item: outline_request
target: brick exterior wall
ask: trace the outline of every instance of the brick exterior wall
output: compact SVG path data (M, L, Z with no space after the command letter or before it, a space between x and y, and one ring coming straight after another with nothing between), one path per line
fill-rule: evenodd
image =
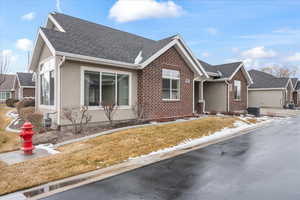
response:
M231 112L241 111L245 111L247 108L247 100L248 96L247 89L247 80L242 71L242 69L241 68L229 82L231 85L231 89L229 92L229 107ZM235 100L234 97L234 88L233 86L234 80L238 80L241 81L241 100Z
M33 88L23 88L23 98L26 97L35 97L35 89Z
M138 72L138 100L139 104L143 106L144 116L145 119L153 119L168 118L189 116L193 115L193 82L194 74L174 47L167 51L143 69ZM162 68L167 69L171 69L180 71L180 101L162 101ZM189 83L185 81L189 79Z

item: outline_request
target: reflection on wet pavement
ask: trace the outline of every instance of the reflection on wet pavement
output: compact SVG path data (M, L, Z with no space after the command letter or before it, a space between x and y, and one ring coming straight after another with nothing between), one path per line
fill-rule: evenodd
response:
M138 200L142 199L151 200L173 200L177 199L188 200L196 200L200 199L211 200L219 199L234 200L270 199L274 200L291 199L300 199L300 162L299 158L300 152L300 117L275 122L268 127L253 132L233 139L163 161L126 173L101 181L63 192L47 198L52 200L57 199L77 199L94 200L99 199L108 200L112 199L133 200Z

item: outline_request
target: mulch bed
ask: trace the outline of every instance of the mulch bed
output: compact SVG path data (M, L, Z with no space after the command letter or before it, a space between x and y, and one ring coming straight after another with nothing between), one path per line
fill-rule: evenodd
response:
M60 130L62 131L53 130L42 133L35 134L33 137L33 141L34 145L50 143L55 144L74 139L79 138L90 135L96 134L101 132L118 128L126 127L136 125L145 124L149 122L139 122L141 123L135 122L124 122L122 123L114 124L113 126L107 125L102 125L84 128L86 129L80 134L75 134L70 130Z

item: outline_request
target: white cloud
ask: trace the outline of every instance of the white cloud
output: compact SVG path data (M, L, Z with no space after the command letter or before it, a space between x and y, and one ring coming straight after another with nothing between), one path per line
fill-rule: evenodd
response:
M216 35L218 32L218 30L217 29L212 27L209 27L205 29L208 33L212 35Z
M16 45L16 47L20 50L26 51L30 51L32 49L32 45L33 45L31 40L30 40L26 38L24 38L17 40Z
M231 49L233 53L237 53L241 50L239 48L235 47L234 47Z
M248 58L257 59L272 58L276 56L278 54L275 51L271 50L264 49L266 48L262 46L257 46L259 47L255 47L242 52L241 53L242 56Z
M58 12L62 12L61 5L61 0L56 0L56 9Z
M200 55L202 55L202 57L206 58L210 56L210 55L208 52L204 52Z
M166 2L159 2L156 0L117 0L117 1L112 7L109 12L109 18L116 20L118 22L126 22L138 20L148 18L155 18L172 17L176 17L181 15L183 11L182 7L174 3L173 1L169 0Z
M28 13L22 16L21 19L24 20L30 21L34 19L35 17L35 13L33 12L29 12L31 13Z
M297 51L294 55L290 56L289 56L285 59L290 62L300 62L300 53L298 52Z

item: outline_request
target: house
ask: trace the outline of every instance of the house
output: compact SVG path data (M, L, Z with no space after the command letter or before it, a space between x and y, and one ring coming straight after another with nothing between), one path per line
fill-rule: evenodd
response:
M292 102L293 86L292 82L290 78L279 78L272 75L268 73L257 70L250 70L249 73L253 80L253 84L249 88L249 107L264 107L283 108L288 104Z
M13 85L14 85L15 75L7 74L3 75L0 75L1 76L1 80L5 80L4 81L0 86L0 103L4 103L7 99L12 98L13 98L14 94L14 90ZM2 78L3 77L5 78Z
M35 98L35 82L34 78L33 73L31 73L17 72L14 84L15 95L14 96L15 99L21 100L25 98Z
M295 88L296 94L297 94L295 98L294 97L294 102L297 107L299 107L300 105L300 82L298 79L298 81Z
M297 84L298 85L300 86L298 83L299 83L298 78L291 78L291 79L293 86L293 103L297 106L299 106L300 104L300 90L299 90L300 88L297 88Z
M195 104L203 106L203 96L199 95L196 103L194 97L196 92L201 95L203 87L194 87L201 84L205 79L209 77L197 59L181 37L177 35L169 37L156 41L70 16L56 12L49 14L45 27L39 30L32 56L30 70L35 72L37 76L36 105L37 110L44 113L49 113L54 122L59 125L65 125L69 124L61 117L63 108L80 108L80 106L88 106L93 122L99 122L106 121L105 114L100 102L117 104L118 108L114 116L114 120L125 120L137 118L132 108L137 105L142 108L145 119L154 119L190 116L195 113Z
M241 62L230 63L218 65L211 65L203 61L199 60L199 61L209 75L209 79L205 80L203 87L205 106L204 110L207 112L215 111L216 112L238 112L242 113L246 111L248 107L248 88L251 83L252 85L252 80L250 76L245 68L244 64Z

